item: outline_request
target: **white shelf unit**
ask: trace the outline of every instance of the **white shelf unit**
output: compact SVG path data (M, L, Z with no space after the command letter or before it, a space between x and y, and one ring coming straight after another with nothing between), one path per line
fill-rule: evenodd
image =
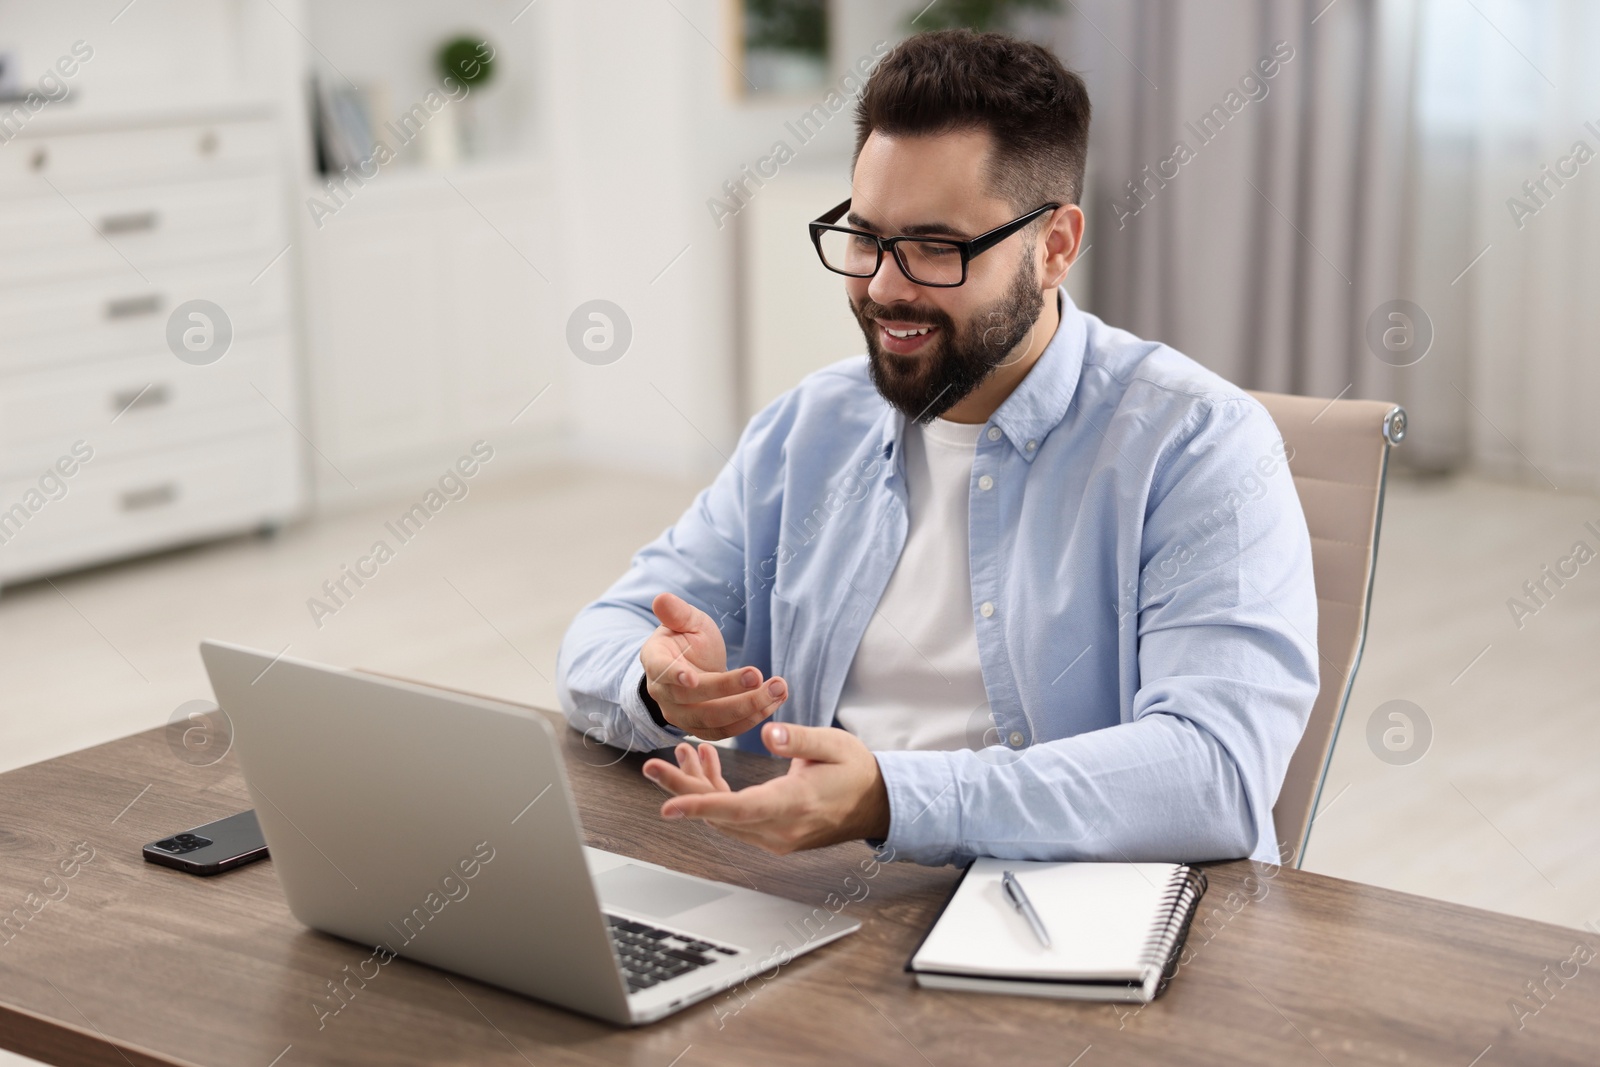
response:
M314 492L319 509L334 511L426 486L480 438L495 447L491 478L565 459L572 356L565 344L566 299L555 178L539 129L546 42L537 8L512 23L522 6L498 0L464 0L446 6L423 0L329 0L304 7L300 82L360 88L366 96L372 135L396 154L395 161L347 175L314 174L310 131L293 215L303 284L304 329ZM456 35L481 35L495 53L493 78L463 100L447 93L434 62L440 44ZM447 136L470 113L480 134L478 152L442 166L424 149L430 138ZM430 93L442 109L418 111Z
M291 330L289 241L280 129L271 105L234 104L226 107L113 115L42 114L0 151L0 585L162 548L288 521L304 511L306 490L300 434L300 391ZM180 360L168 346L168 321L175 308L196 298L222 307L232 325L232 345L217 361L199 366Z

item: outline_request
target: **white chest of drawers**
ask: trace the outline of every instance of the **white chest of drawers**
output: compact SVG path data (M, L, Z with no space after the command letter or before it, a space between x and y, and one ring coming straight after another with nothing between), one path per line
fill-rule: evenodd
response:
M0 148L0 585L152 550L290 520L306 506L298 381L291 326L289 241L278 127L268 111L239 108L224 111L91 121L50 121L47 112ZM221 358L200 365L178 358L167 340L174 309L191 300L209 300L226 314L233 340Z

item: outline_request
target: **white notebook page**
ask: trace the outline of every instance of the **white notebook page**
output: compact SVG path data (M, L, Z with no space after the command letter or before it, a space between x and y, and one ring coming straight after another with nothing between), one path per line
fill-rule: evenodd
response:
M1053 863L977 858L913 961L913 969L979 975L1065 979L1143 980L1142 953L1165 914L1162 904L1179 865L1168 863ZM1037 941L1025 917L1009 904L1002 891L1001 876L1006 868L1013 871L1049 933L1053 945L1048 950Z

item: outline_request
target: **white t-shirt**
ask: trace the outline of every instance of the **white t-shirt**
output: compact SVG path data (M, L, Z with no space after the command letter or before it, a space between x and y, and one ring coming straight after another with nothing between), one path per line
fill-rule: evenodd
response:
M968 528L970 481L978 438L985 426L936 420L922 427L907 419L903 439L909 520L905 545L878 608L868 624L844 684L837 712L838 723L862 739L870 750L981 748L991 723L978 652L971 593Z

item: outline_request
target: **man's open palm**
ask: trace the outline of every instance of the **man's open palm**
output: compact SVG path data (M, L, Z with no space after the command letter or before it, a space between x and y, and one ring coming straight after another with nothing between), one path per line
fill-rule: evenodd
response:
M640 658L647 681L647 691L660 707L664 720L691 734L710 741L741 734L770 715L787 696L786 683L778 677L764 683L760 670L749 666L733 671L726 670L726 648L714 619L674 594L664 592L656 596L651 606L660 624L641 648Z
M642 774L674 796L662 805L663 818L697 818L730 836L778 854L824 846L847 840L889 836L891 813L886 786L875 757L860 739L840 728L771 723L763 728L763 740L772 754L790 759L787 774L734 791L721 774L721 758L715 745L676 745L677 766L656 757L645 761Z

